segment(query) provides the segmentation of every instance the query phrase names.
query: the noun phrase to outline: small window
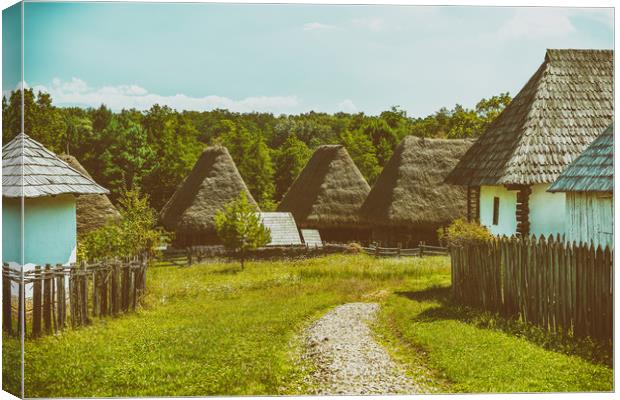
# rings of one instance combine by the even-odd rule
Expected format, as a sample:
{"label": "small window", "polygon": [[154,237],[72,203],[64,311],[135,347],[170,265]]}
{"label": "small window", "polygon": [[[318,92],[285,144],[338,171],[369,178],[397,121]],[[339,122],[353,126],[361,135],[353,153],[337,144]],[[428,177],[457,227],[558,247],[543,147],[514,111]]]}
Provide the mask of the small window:
{"label": "small window", "polygon": [[499,197],[494,197],[493,204],[493,225],[498,225],[499,213],[499,204],[500,200]]}

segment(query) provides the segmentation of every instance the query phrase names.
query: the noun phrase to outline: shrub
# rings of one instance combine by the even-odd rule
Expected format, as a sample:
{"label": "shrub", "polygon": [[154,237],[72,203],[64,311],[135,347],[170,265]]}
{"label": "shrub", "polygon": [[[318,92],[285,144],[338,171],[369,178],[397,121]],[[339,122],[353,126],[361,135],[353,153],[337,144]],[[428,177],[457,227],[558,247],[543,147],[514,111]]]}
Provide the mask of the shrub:
{"label": "shrub", "polygon": [[156,227],[157,219],[155,210],[150,207],[148,195],[142,195],[139,190],[131,190],[122,192],[118,207],[121,217],[119,221],[111,221],[102,227],[88,233],[78,245],[78,257],[82,260],[90,260],[119,257],[134,257],[145,253],[151,256],[156,254],[156,249],[162,237],[166,237],[167,233],[161,229]]}
{"label": "shrub", "polygon": [[263,225],[256,210],[249,202],[245,193],[242,192],[237,199],[226,205],[224,209],[217,212],[215,218],[216,232],[227,250],[232,250],[240,255],[241,267],[243,270],[246,252],[268,244],[271,240],[270,230]]}
{"label": "shrub", "polygon": [[487,228],[475,222],[469,222],[462,218],[460,218],[453,221],[445,230],[441,228],[437,231],[440,242],[447,246],[459,246],[471,243],[482,243],[490,240],[494,237]]}

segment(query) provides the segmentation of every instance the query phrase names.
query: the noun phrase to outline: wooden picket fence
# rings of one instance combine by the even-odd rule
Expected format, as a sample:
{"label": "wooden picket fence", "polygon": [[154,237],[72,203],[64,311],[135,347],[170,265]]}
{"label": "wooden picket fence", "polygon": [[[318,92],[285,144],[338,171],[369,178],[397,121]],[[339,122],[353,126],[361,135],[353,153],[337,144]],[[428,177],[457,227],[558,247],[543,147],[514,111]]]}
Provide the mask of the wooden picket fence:
{"label": "wooden picket fence", "polygon": [[509,317],[521,318],[524,322],[534,324],[552,332],[579,337],[588,337],[605,342],[611,341],[613,336],[613,250],[585,244],[567,243],[558,238],[497,238],[486,243],[456,247],[451,247],[452,291],[455,300],[464,304],[503,314]]}
{"label": "wooden picket fence", "polygon": [[395,248],[377,246],[363,247],[364,253],[378,257],[420,257],[438,255],[449,255],[448,248],[437,246],[426,245],[425,242],[420,242],[417,248],[401,248],[401,246],[393,247]]}
{"label": "wooden picket fence", "polygon": [[[69,325],[73,328],[90,324],[91,318],[111,315],[115,316],[135,309],[146,287],[146,272],[148,261],[146,257],[132,259],[104,261],[89,264],[83,263],[66,266],[58,265],[54,267],[48,264],[44,267],[37,266],[32,270],[24,272],[23,282],[19,272],[11,269],[5,264],[3,268],[3,330],[10,335],[21,334],[22,323],[26,328],[27,337],[37,338],[44,334],[52,334],[62,330]],[[18,287],[17,301],[11,297],[11,282]],[[24,291],[33,294],[24,299]]]}

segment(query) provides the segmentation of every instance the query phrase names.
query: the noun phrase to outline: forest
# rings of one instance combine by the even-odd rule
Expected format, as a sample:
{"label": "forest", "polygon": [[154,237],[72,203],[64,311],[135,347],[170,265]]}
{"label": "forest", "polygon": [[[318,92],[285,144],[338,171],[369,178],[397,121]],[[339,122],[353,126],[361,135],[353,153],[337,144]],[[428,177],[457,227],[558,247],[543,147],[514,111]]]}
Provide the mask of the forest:
{"label": "forest", "polygon": [[[24,132],[56,153],[67,153],[75,156],[98,183],[110,190],[110,198],[115,203],[125,189],[138,189],[148,195],[152,206],[159,211],[189,172],[205,146],[219,144],[227,147],[250,191],[263,210],[273,210],[317,146],[324,144],[343,144],[371,186],[401,139],[407,135],[435,138],[477,138],[512,99],[508,92],[479,101],[472,110],[457,104],[451,109],[445,107],[426,117],[412,118],[397,105],[377,115],[309,112],[297,115],[274,115],[270,113],[238,113],[220,109],[209,111],[177,111],[166,106],[154,105],[147,111],[132,109],[114,112],[104,105],[97,108],[57,107],[49,94],[28,89],[24,93]],[[3,143],[8,143],[21,129],[21,92],[13,91],[8,98],[3,96],[2,106],[3,126]]]}

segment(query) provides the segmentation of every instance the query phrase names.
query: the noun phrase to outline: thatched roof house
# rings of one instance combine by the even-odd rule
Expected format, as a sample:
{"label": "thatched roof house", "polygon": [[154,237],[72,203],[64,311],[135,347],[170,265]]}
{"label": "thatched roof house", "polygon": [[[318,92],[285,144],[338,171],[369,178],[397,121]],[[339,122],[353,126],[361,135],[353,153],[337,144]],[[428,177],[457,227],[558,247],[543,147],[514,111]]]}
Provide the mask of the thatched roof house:
{"label": "thatched roof house", "polygon": [[360,223],[359,214],[359,209],[369,192],[370,187],[344,147],[340,145],[323,145],[318,148],[300,174],[284,196],[277,210],[291,212],[300,228],[313,228],[319,230],[323,239],[329,241],[365,240],[368,236],[368,229]]}
{"label": "thatched roof house", "polygon": [[535,73],[512,101],[464,156],[447,178],[447,182],[467,186],[470,199],[480,207],[469,216],[478,220],[497,234],[544,235],[562,233],[564,224],[564,199],[562,194],[552,194],[546,191],[558,176],[612,121],[614,104],[613,93],[613,69],[614,53],[610,50],[584,50],[564,49],[560,50],[547,50],[544,61]]}
{"label": "thatched roof house", "polygon": [[564,170],[550,188],[549,192],[564,192],[566,197],[566,240],[573,241],[591,243],[595,245],[609,246],[613,248],[614,243],[613,230],[614,223],[613,202],[614,180],[614,128],[612,123],[600,136],[593,141],[579,157]]}
{"label": "thatched roof house", "polygon": [[393,245],[399,242],[404,246],[416,245],[421,240],[431,243],[436,242],[436,232],[438,228],[447,225],[454,219],[465,216],[466,202],[465,190],[461,187],[444,183],[444,179],[471,145],[474,141],[451,139],[429,139],[407,136],[399,144],[374,185],[360,211],[361,219],[371,225],[373,233],[373,240]]}
{"label": "thatched roof house", "polygon": [[[116,220],[120,218],[120,214],[108,198],[106,194],[86,194],[78,197],[76,201],[77,225],[77,230],[78,238],[89,232],[102,226],[109,220]],[[92,179],[91,176],[78,161],[74,156],[63,154],[58,156],[70,166],[85,176]]]}
{"label": "thatched roof house", "polygon": [[215,216],[224,206],[237,198],[241,192],[245,193],[250,203],[256,206],[256,210],[260,211],[238,171],[234,162],[226,148],[221,146],[214,146],[206,149],[198,159],[193,169],[185,180],[177,189],[161,211],[160,218],[165,229],[175,232],[175,244],[180,245],[214,244],[219,243],[215,230]]}

